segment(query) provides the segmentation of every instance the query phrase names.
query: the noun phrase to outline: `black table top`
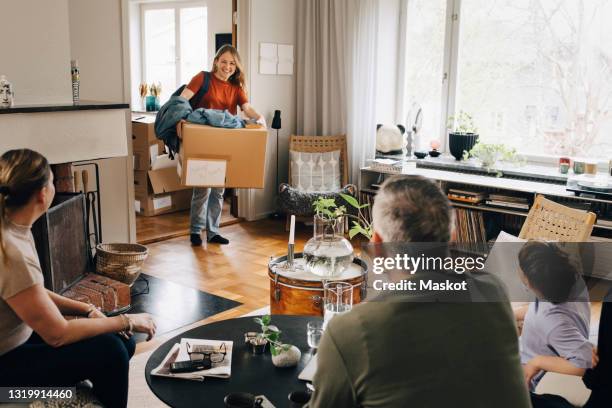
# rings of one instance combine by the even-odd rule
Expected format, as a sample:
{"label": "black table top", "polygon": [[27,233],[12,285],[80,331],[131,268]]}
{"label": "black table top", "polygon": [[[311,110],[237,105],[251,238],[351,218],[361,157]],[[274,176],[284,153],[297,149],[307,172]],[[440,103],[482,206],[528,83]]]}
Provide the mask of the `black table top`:
{"label": "black table top", "polygon": [[65,103],[27,104],[15,105],[9,108],[0,108],[0,114],[25,113],[56,112],[71,111],[94,110],[119,109],[128,109],[130,105],[122,102],[106,102],[81,100],[79,103]]}
{"label": "black table top", "polygon": [[[189,330],[171,339],[159,347],[151,356],[146,364],[145,373],[147,383],[155,395],[165,403],[173,407],[224,407],[223,397],[232,392],[246,392],[256,395],[264,394],[277,408],[288,406],[288,393],[298,390],[306,390],[305,382],[297,378],[312,356],[312,350],[308,347],[306,337],[306,326],[309,321],[321,320],[321,318],[309,316],[290,316],[274,315],[271,322],[282,331],[281,338],[283,342],[297,346],[302,352],[301,360],[296,367],[286,368],[278,368],[273,365],[269,351],[262,355],[253,355],[250,348],[244,345],[244,333],[250,331],[259,331],[259,326],[253,321],[253,317],[236,318],[213,323]],[[233,345],[231,377],[228,379],[206,378],[203,382],[151,376],[150,371],[159,365],[175,343],[180,343],[180,338],[197,338],[217,340],[233,340]]]}

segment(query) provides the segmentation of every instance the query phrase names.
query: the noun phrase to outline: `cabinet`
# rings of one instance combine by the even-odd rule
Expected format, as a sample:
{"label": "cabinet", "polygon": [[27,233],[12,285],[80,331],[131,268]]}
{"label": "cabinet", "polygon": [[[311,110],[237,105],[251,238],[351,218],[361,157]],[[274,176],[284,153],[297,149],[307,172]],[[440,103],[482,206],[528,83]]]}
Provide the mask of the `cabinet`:
{"label": "cabinet", "polygon": [[479,233],[487,240],[494,239],[501,230],[517,234],[521,227],[528,213],[528,206],[532,204],[537,194],[541,194],[549,199],[570,207],[594,212],[598,217],[592,233],[592,240],[612,240],[612,200],[593,197],[576,196],[573,192],[567,191],[565,185],[524,179],[489,176],[452,171],[416,167],[416,163],[405,163],[396,171],[371,167],[362,168],[360,174],[360,197],[362,202],[373,202],[378,186],[387,178],[395,174],[406,175],[419,175],[436,181],[446,194],[452,189],[464,190],[488,194],[506,195],[523,199],[529,204],[525,209],[504,208],[486,204],[486,200],[476,204],[451,201],[457,212],[458,221],[468,223],[475,233],[462,234],[459,240],[463,242],[479,241]]}

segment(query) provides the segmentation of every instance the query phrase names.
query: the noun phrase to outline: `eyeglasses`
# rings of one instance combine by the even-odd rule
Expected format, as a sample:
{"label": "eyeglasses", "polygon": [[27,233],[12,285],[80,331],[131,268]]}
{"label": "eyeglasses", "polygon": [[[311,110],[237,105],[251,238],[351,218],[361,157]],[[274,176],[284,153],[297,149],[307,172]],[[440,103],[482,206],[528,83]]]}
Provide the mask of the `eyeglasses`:
{"label": "eyeglasses", "polygon": [[207,345],[191,345],[187,342],[186,344],[187,348],[187,352],[190,358],[190,360],[195,361],[210,359],[211,363],[217,364],[223,362],[227,353],[226,343],[225,345],[224,341],[217,349],[215,346]]}

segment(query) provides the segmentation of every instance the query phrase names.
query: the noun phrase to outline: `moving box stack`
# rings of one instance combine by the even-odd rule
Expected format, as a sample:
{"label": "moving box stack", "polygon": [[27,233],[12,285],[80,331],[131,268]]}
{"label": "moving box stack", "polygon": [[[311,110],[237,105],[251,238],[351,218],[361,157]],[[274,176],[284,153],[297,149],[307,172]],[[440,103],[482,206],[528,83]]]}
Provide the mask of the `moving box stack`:
{"label": "moving box stack", "polygon": [[176,166],[178,160],[170,160],[164,151],[164,144],[156,138],[154,130],[154,116],[145,116],[132,120],[132,135],[134,162],[135,210],[138,214],[146,216],[153,216],[188,209],[190,205],[192,189],[181,185]]}

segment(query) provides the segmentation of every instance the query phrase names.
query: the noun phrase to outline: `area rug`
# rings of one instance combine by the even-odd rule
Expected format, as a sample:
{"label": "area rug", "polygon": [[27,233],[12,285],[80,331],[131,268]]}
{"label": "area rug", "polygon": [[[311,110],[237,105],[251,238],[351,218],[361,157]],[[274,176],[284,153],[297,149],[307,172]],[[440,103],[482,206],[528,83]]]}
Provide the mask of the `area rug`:
{"label": "area rug", "polygon": [[[157,335],[163,334],[241,305],[241,303],[165,280],[142,274],[132,288],[132,307],[128,313],[149,313],[154,317],[157,327]],[[146,336],[142,334],[135,334],[136,342],[144,341]]]}

